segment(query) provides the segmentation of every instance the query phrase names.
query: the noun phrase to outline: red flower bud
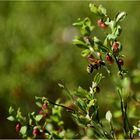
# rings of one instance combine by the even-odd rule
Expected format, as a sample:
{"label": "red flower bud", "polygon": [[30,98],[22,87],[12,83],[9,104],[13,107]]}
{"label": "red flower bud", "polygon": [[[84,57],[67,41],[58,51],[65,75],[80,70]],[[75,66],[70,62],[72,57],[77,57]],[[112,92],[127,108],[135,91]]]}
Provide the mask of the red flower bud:
{"label": "red flower bud", "polygon": [[48,104],[46,103],[45,102],[42,106],[42,109],[47,109],[48,108]]}
{"label": "red flower bud", "polygon": [[35,136],[39,135],[40,132],[38,128],[34,128],[33,131],[33,135]]}
{"label": "red flower bud", "polygon": [[106,60],[110,63],[108,64],[113,64],[114,62],[113,58],[108,54],[106,56]]}
{"label": "red flower bud", "polygon": [[41,110],[37,113],[44,116],[42,117],[45,118],[48,116],[48,113],[42,110]]}
{"label": "red flower bud", "polygon": [[19,132],[21,128],[21,124],[19,123],[17,123],[16,126],[16,132]]}
{"label": "red flower bud", "polygon": [[97,25],[101,28],[105,29],[107,26],[100,18],[98,21],[97,19]]}
{"label": "red flower bud", "polygon": [[118,49],[119,47],[119,42],[114,42],[112,46],[113,49]]}
{"label": "red flower bud", "polygon": [[119,50],[119,43],[118,42],[114,42],[112,46],[113,50],[114,55],[115,54],[118,54]]}
{"label": "red flower bud", "polygon": [[119,66],[120,64],[121,66],[124,65],[124,61],[122,59],[118,59]]}
{"label": "red flower bud", "polygon": [[43,115],[44,113],[44,111],[43,110],[39,110],[38,114]]}

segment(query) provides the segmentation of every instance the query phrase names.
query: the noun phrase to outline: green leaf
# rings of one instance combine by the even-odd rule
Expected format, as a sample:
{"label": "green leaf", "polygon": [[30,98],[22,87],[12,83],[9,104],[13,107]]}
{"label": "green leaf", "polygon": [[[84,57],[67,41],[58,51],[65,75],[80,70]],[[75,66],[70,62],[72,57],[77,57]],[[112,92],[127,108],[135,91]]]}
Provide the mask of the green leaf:
{"label": "green leaf", "polygon": [[126,16],[127,15],[126,12],[119,12],[116,16],[115,18],[116,22],[120,22],[120,21],[124,20],[124,19]]}
{"label": "green leaf", "polygon": [[107,13],[106,9],[101,5],[99,5],[98,10],[101,14],[106,15]]}
{"label": "green leaf", "polygon": [[103,44],[106,46],[109,46],[109,41],[106,37]]}
{"label": "green leaf", "polygon": [[78,124],[84,126],[85,127],[89,122],[89,121],[85,116],[78,114],[72,114],[73,117]]}
{"label": "green leaf", "polygon": [[94,76],[94,80],[92,80],[96,83],[99,73],[98,73]]}
{"label": "green leaf", "polygon": [[53,124],[49,123],[48,122],[45,126],[45,129],[50,132],[54,129],[53,126]]}
{"label": "green leaf", "polygon": [[52,131],[51,134],[53,139],[62,139],[58,134],[56,131]]}
{"label": "green leaf", "polygon": [[41,108],[42,107],[42,103],[38,101],[35,102],[37,106]]}
{"label": "green leaf", "polygon": [[105,38],[103,45],[104,46],[106,51],[109,51],[111,49],[110,45],[110,41],[107,39],[109,38]]}
{"label": "green leaf", "polygon": [[81,34],[85,36],[89,36],[90,34],[90,28],[87,26],[83,26],[80,31],[81,31]]}
{"label": "green leaf", "polygon": [[96,48],[97,46],[97,51],[98,49],[104,51],[102,52],[107,52],[108,51],[108,47],[104,46],[101,40],[100,40],[96,37],[93,38]]}
{"label": "green leaf", "polygon": [[80,48],[88,49],[86,48],[88,48],[86,44],[81,38],[77,37],[73,40],[73,44],[79,47]]}
{"label": "green leaf", "polygon": [[84,19],[83,24],[81,28],[81,34],[85,36],[89,36],[91,32],[94,28],[95,27],[91,25],[91,21],[88,17]]}
{"label": "green leaf", "polygon": [[36,115],[35,118],[35,119],[38,123],[43,117],[43,115]]}
{"label": "green leaf", "polygon": [[90,18],[86,17],[84,20],[84,23],[82,23],[90,28],[90,32],[91,30],[92,32],[93,26],[91,26],[91,22]]}
{"label": "green leaf", "polygon": [[21,112],[19,107],[17,110],[17,116],[21,117],[21,115],[22,117]]}
{"label": "green leaf", "polygon": [[58,116],[57,115],[53,115],[52,117],[51,115],[51,120],[52,120],[57,123],[60,121]]}
{"label": "green leaf", "polygon": [[117,37],[117,35],[112,34],[108,34],[107,36],[108,40],[115,40]]}
{"label": "green leaf", "polygon": [[42,100],[42,97],[35,96],[35,100]]}
{"label": "green leaf", "polygon": [[95,27],[91,25],[91,21],[87,16],[84,20],[78,19],[78,21],[72,25],[77,26],[81,27],[80,28],[81,34],[85,36],[91,35],[90,34],[91,32],[94,28]]}
{"label": "green leaf", "polygon": [[93,38],[95,44],[94,45],[95,48],[94,49],[98,51],[100,51],[107,52],[108,51],[108,47],[104,46],[101,40],[100,40],[96,37]]}
{"label": "green leaf", "polygon": [[99,46],[99,49],[103,51],[104,52],[108,52],[109,51],[108,47],[107,47],[103,45]]}
{"label": "green leaf", "polygon": [[108,112],[107,110],[105,117],[108,122],[110,122],[112,118],[112,114],[110,110]]}
{"label": "green leaf", "polygon": [[22,126],[20,130],[20,134],[24,137],[26,136],[27,130],[27,126]]}
{"label": "green leaf", "polygon": [[86,109],[87,105],[86,104],[82,99],[78,98],[77,103],[78,107],[83,111],[86,113]]}
{"label": "green leaf", "polygon": [[95,129],[93,130],[98,134],[96,135],[101,136],[98,138],[103,139],[114,139],[110,136],[112,135],[105,130],[104,129],[100,124],[99,126],[99,123],[94,122],[96,121],[92,121],[93,124],[91,125],[93,125]]}
{"label": "green leaf", "polygon": [[97,15],[97,16],[101,16],[99,17],[104,18],[106,16],[106,12],[107,13],[105,8],[101,5],[99,5],[99,7],[92,3],[89,4],[90,11]]}
{"label": "green leaf", "polygon": [[35,102],[37,106],[41,108],[42,106],[42,101],[44,97],[41,97],[35,96]]}
{"label": "green leaf", "polygon": [[35,101],[38,106],[41,107],[40,104],[43,104],[40,102],[47,102],[47,98],[43,96],[44,97],[41,97],[35,96]]}
{"label": "green leaf", "polygon": [[83,24],[83,19],[82,21],[79,17],[77,20],[78,21],[72,24],[74,26],[82,26]]}
{"label": "green leaf", "polygon": [[20,122],[23,121],[21,122],[25,122],[26,118],[27,117],[23,117],[21,113],[20,108],[17,109],[16,119]]}
{"label": "green leaf", "polygon": [[85,117],[81,115],[81,116],[78,117],[78,123],[83,125],[86,126],[89,122],[89,120]]}
{"label": "green leaf", "polygon": [[109,17],[105,22],[105,24],[109,26],[111,29],[113,33],[114,29],[115,27],[116,29],[117,23],[116,25],[116,21],[112,20],[110,21]]}
{"label": "green leaf", "polygon": [[90,51],[89,49],[86,49],[82,51],[81,54],[84,58],[85,57],[89,55]]}
{"label": "green leaf", "polygon": [[63,84],[59,83],[58,82],[58,86],[61,88],[65,88],[65,86]]}
{"label": "green leaf", "polygon": [[29,125],[32,125],[33,121],[32,116],[31,117],[30,113],[28,113],[29,123]]}
{"label": "green leaf", "polygon": [[63,121],[59,121],[58,124],[58,126],[61,126],[65,123]]}
{"label": "green leaf", "polygon": [[94,76],[94,80],[93,80],[95,84],[96,82],[97,86],[104,77],[102,74],[98,73]]}
{"label": "green leaf", "polygon": [[75,94],[77,97],[86,98],[89,93],[84,89],[83,88],[79,86],[77,92],[76,90]]}
{"label": "green leaf", "polygon": [[31,112],[33,113],[28,113],[29,123],[31,126],[33,122],[34,124],[36,120],[35,119],[35,112]]}
{"label": "green leaf", "polygon": [[12,116],[10,116],[6,118],[10,121],[15,121],[15,118]]}
{"label": "green leaf", "polygon": [[96,37],[93,38],[95,44],[102,45],[102,42]]}
{"label": "green leaf", "polygon": [[[61,117],[61,115],[62,107],[58,106],[54,106],[52,109],[52,114],[57,116],[60,117]],[[60,104],[58,103],[56,102],[56,104]]]}
{"label": "green leaf", "polygon": [[12,114],[14,111],[14,109],[10,106],[9,110],[9,114]]}
{"label": "green leaf", "polygon": [[[119,51],[122,51],[123,46],[121,45],[123,44],[119,43]],[[122,55],[122,57],[123,57],[123,56]]]}
{"label": "green leaf", "polygon": [[90,101],[88,105],[88,108],[90,108],[90,107],[95,105],[95,101],[97,100],[93,99],[91,100]]}
{"label": "green leaf", "polygon": [[89,5],[90,11],[96,14],[98,14],[98,8],[95,4],[91,3]]}
{"label": "green leaf", "polygon": [[114,34],[116,35],[114,36],[120,36],[120,35],[122,31],[122,29],[120,25],[118,25],[116,29]]}

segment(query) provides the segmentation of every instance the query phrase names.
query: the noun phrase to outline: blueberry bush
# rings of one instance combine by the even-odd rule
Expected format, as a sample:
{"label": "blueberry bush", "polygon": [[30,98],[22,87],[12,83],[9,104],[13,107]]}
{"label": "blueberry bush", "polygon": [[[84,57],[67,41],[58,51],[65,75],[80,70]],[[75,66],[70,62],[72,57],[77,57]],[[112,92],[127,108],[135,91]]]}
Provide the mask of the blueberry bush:
{"label": "blueberry bush", "polygon": [[[25,115],[22,115],[20,107],[17,110],[12,107],[9,108],[9,115],[7,119],[15,123],[15,131],[19,134],[21,138],[34,139],[34,138],[57,139],[71,139],[75,138],[82,139],[116,139],[120,138],[125,139],[131,139],[140,138],[140,121],[137,113],[133,118],[131,113],[133,106],[133,102],[139,104],[139,102],[135,96],[129,88],[130,84],[130,79],[127,71],[124,67],[124,59],[125,57],[122,53],[123,45],[120,41],[122,30],[121,23],[127,15],[124,11],[117,13],[113,19],[108,14],[106,9],[101,5],[98,6],[90,2],[89,8],[92,14],[96,16],[96,19],[91,19],[87,17],[83,19],[78,18],[78,20],[73,24],[79,31],[79,35],[74,38],[73,41],[74,46],[76,46],[81,49],[81,56],[87,60],[87,70],[92,80],[91,84],[88,90],[80,86],[76,90],[71,92],[63,82],[58,83],[58,86],[67,93],[67,97],[69,101],[69,105],[66,100],[64,103],[60,98],[54,102],[46,97],[35,97],[35,102],[38,107],[38,110],[33,112],[29,112]],[[104,101],[107,98],[102,87],[102,81],[106,81],[110,84],[107,80],[111,77],[112,79],[110,82],[114,83],[115,92],[113,93],[115,97],[113,100],[112,104],[113,105],[109,107],[108,111],[103,114],[101,107],[106,108],[100,105],[100,96],[104,96]],[[68,114],[72,119],[75,125],[76,130],[69,128],[65,125],[68,121],[65,121],[64,114]],[[101,33],[101,37],[96,36],[94,32],[97,28]],[[111,71],[114,66],[117,71]],[[93,20],[96,21],[96,25],[93,24]],[[134,74],[134,78],[136,78],[135,73]],[[113,109],[112,106],[115,106]]]}

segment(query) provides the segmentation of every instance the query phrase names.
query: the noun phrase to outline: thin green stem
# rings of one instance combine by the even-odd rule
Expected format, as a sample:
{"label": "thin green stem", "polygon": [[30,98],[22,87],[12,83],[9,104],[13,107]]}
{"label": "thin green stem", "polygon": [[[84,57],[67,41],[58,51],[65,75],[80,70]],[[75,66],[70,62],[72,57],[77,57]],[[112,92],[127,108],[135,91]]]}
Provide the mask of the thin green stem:
{"label": "thin green stem", "polygon": [[120,64],[119,64],[116,56],[114,55],[113,55],[117,65],[120,72],[122,70]]}
{"label": "thin green stem", "polygon": [[99,109],[97,107],[97,113],[96,117],[99,124],[100,124],[100,120],[99,113]]}
{"label": "thin green stem", "polygon": [[121,108],[123,120],[123,127],[125,132],[125,136],[127,136],[127,130],[126,121],[125,112],[124,103],[123,99],[119,90],[117,91],[119,92],[117,92],[120,98],[121,102]]}
{"label": "thin green stem", "polygon": [[127,111],[127,103],[125,106],[125,113],[126,123],[127,123],[130,134],[129,136],[131,140],[132,138],[133,140],[133,136],[130,124],[128,120]]}
{"label": "thin green stem", "polygon": [[65,86],[64,89],[68,94],[73,102],[74,102],[74,98],[68,88]]}
{"label": "thin green stem", "polygon": [[126,137],[128,136],[127,126],[128,127],[130,135],[129,136],[130,139],[134,139],[133,138],[131,127],[128,120],[127,111],[127,103],[124,103],[123,99],[119,90],[118,89],[118,93],[121,100],[121,107],[123,119],[123,123]]}
{"label": "thin green stem", "polygon": [[100,125],[95,122],[92,121],[90,127],[94,128],[95,134],[96,132],[99,136],[101,139],[101,137],[105,139],[105,138],[108,139],[113,139],[111,135],[103,128],[104,127]]}
{"label": "thin green stem", "polygon": [[70,112],[75,113],[76,111],[70,108],[60,104],[57,104],[49,100],[47,101],[53,105],[59,106],[66,109],[66,110]]}
{"label": "thin green stem", "polygon": [[110,122],[111,132],[114,139],[116,140],[116,137],[113,125],[111,121]]}

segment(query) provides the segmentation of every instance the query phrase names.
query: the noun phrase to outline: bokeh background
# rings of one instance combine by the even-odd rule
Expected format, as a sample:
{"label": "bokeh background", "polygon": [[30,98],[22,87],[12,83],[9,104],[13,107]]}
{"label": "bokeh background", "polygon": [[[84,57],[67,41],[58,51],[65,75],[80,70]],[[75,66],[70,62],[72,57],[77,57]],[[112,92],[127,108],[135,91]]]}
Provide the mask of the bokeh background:
{"label": "bokeh background", "polygon": [[[112,17],[119,11],[126,11],[128,14],[127,18],[122,22],[123,32],[120,39],[124,47],[123,53],[125,54],[125,65],[130,72],[129,75],[132,76],[134,71],[135,78],[135,82],[132,86],[132,90],[134,88],[136,93],[139,93],[140,61],[140,11],[139,13],[140,3],[139,1],[97,1],[21,1],[1,1],[0,4],[0,138],[17,138],[14,124],[6,120],[8,113],[9,106],[11,105],[16,108],[20,107],[25,114],[29,111],[34,111],[35,107],[34,98],[36,96],[46,96],[53,101],[60,97],[62,101],[66,100],[65,93],[59,88],[57,83],[63,81],[71,91],[75,90],[79,84],[87,90],[92,79],[86,71],[87,61],[80,56],[80,49],[76,48],[72,43],[72,40],[78,32],[72,25],[79,17],[81,18],[90,17],[96,24],[94,15],[89,10],[88,6],[90,2],[93,2],[97,4],[101,4],[108,9],[108,14]],[[101,88],[103,91],[100,96],[100,102],[101,106],[107,103],[112,102],[113,98],[111,98],[110,94],[107,94],[109,90],[113,89],[113,86],[109,82],[104,82]]]}

